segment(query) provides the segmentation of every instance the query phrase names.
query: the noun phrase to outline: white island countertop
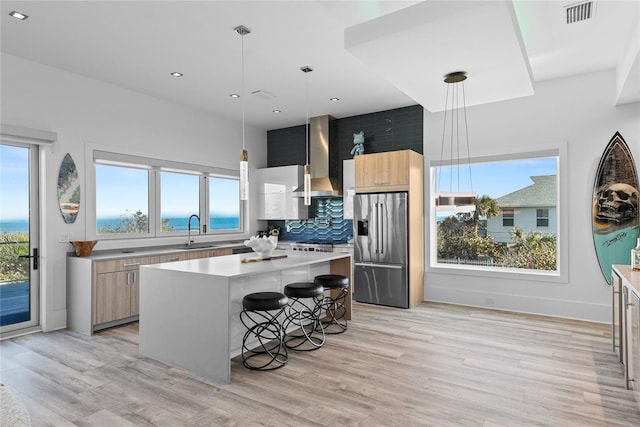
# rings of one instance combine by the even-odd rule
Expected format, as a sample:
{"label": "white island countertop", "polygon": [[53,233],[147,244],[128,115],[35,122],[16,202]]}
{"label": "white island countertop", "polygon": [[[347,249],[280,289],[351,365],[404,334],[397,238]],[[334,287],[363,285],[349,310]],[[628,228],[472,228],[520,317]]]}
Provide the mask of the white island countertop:
{"label": "white island countertop", "polygon": [[[281,292],[288,283],[312,281],[319,274],[344,274],[351,282],[351,255],[342,253],[282,251],[276,250],[272,256],[286,255],[286,257],[254,262],[242,262],[243,259],[258,258],[256,253],[248,253],[146,265],[140,266],[139,354],[188,371],[195,377],[211,384],[229,383],[231,376],[231,358],[241,355],[245,328],[240,319],[243,296],[255,292]],[[351,292],[345,300],[345,319],[351,320]],[[251,339],[246,342],[249,349],[258,344],[257,339]],[[334,294],[341,290],[327,289],[325,295]]]}
{"label": "white island countertop", "polygon": [[242,262],[243,259],[259,258],[256,253],[248,253],[216,257],[179,261],[148,265],[144,268],[176,271],[230,278],[236,278],[246,276],[250,276],[315,264],[325,263],[329,261],[345,258],[344,253],[306,252],[275,250],[271,256],[287,255],[286,257],[256,262]]}

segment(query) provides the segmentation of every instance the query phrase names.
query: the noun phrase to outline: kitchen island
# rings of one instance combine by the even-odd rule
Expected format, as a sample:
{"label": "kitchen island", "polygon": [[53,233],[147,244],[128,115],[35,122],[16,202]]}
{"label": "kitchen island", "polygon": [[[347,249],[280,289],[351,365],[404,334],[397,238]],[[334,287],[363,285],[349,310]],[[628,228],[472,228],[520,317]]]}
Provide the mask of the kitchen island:
{"label": "kitchen island", "polygon": [[[140,279],[139,354],[188,371],[196,378],[208,383],[217,384],[230,382],[231,359],[241,354],[244,329],[239,317],[242,307],[242,298],[251,292],[274,291],[282,292],[285,285],[292,282],[311,281],[317,274],[344,274],[351,281],[350,254],[340,253],[275,251],[273,255],[287,255],[286,257],[267,261],[242,263],[242,259],[257,258],[256,254],[241,254],[140,266]],[[351,291],[346,301],[347,319],[351,319]]]}

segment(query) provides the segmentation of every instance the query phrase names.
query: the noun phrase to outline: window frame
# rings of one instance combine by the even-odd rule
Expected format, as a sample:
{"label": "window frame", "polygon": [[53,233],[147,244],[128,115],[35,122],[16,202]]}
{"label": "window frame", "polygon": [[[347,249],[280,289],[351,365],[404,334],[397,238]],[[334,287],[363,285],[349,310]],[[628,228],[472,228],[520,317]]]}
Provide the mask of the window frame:
{"label": "window frame", "polygon": [[[502,226],[505,227],[514,227],[515,225],[515,209],[511,208],[507,208],[505,209],[501,209],[502,221]],[[511,223],[512,224],[507,224],[506,222],[510,221]]]}
{"label": "window frame", "polygon": [[[536,208],[536,228],[549,228],[550,220],[549,208]],[[546,215],[540,215],[541,210],[542,211],[546,211]],[[541,220],[546,221],[546,224],[542,225],[540,223]]]}
{"label": "window frame", "polygon": [[[206,231],[200,235],[210,237],[226,235],[235,238],[247,233],[247,208],[238,195],[240,229],[210,230],[208,217],[209,213],[209,193],[208,177],[215,176],[239,180],[239,170],[230,169],[224,166],[209,166],[198,164],[193,164],[128,153],[109,147],[90,145],[86,151],[85,158],[87,166],[86,188],[92,191],[84,191],[85,199],[82,203],[86,203],[85,210],[87,218],[85,225],[85,232],[88,239],[94,239],[102,241],[139,241],[146,238],[152,240],[177,238],[181,240],[189,233],[185,231],[161,232],[161,202],[160,198],[161,188],[161,172],[182,173],[199,176],[199,210],[198,214],[202,221],[200,227],[206,226]],[[149,233],[125,233],[97,234],[96,219],[97,215],[96,208],[96,163],[125,167],[148,169],[148,211]]]}
{"label": "window frame", "polygon": [[471,163],[480,163],[515,160],[521,160],[529,158],[555,157],[557,164],[556,174],[557,196],[556,212],[557,218],[557,270],[553,271],[464,265],[441,264],[437,262],[437,228],[435,198],[437,193],[436,184],[436,167],[451,165],[452,161],[442,161],[438,159],[430,159],[427,192],[427,223],[430,237],[427,242],[427,256],[425,268],[428,273],[497,278],[503,279],[528,280],[552,283],[568,283],[568,221],[566,213],[568,208],[567,147],[567,141],[560,142],[542,143],[538,145],[536,150],[527,151],[519,150],[481,153],[469,158]]}

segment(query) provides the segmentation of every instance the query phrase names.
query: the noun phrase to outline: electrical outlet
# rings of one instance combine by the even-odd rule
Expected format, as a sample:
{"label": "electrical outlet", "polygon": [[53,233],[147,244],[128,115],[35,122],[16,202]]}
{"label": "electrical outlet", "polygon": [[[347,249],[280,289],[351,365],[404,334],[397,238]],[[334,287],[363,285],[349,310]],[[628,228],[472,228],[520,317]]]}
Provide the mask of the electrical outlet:
{"label": "electrical outlet", "polygon": [[72,233],[62,233],[60,234],[59,235],[59,242],[61,243],[70,242],[72,239]]}
{"label": "electrical outlet", "polygon": [[486,304],[489,305],[495,305],[495,299],[491,298],[486,298],[485,301]]}

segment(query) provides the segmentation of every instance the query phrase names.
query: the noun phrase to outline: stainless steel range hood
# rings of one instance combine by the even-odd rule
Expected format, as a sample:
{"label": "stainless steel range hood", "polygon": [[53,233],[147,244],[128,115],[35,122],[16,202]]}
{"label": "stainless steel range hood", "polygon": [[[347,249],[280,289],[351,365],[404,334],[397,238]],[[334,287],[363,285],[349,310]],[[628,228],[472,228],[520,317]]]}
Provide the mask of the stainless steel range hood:
{"label": "stainless steel range hood", "polygon": [[[331,115],[315,117],[310,119],[310,148],[309,155],[311,179],[311,197],[338,197],[342,196],[342,186],[340,181],[334,177],[330,177],[329,170],[330,121],[336,120]],[[300,186],[292,192],[294,197],[304,197],[304,186]]]}

